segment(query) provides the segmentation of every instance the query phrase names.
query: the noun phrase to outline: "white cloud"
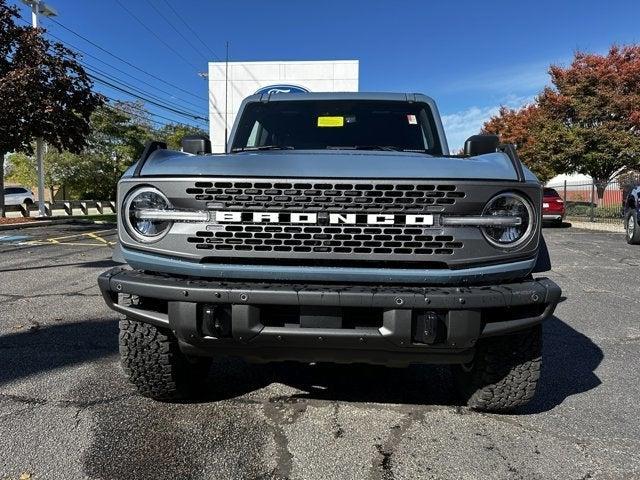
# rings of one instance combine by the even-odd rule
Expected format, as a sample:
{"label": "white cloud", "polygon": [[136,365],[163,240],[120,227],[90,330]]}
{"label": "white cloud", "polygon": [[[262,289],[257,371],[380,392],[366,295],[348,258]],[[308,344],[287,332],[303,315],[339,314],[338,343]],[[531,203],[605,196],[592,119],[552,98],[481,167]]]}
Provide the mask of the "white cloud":
{"label": "white cloud", "polygon": [[512,108],[518,108],[533,101],[533,97],[529,96],[527,97],[523,96],[509,95],[498,105],[481,107],[473,106],[467,109],[442,116],[443,123],[450,150],[453,151],[460,149],[464,146],[464,142],[468,137],[479,133],[481,128],[484,123],[499,112],[500,104]]}
{"label": "white cloud", "polygon": [[465,140],[470,136],[478,133],[484,122],[494,115],[498,113],[499,107],[495,106],[482,108],[474,106],[462,111],[453,113],[449,115],[443,115],[442,119],[450,149],[454,151],[463,147]]}
{"label": "white cloud", "polygon": [[512,92],[529,92],[541,90],[546,85],[550,83],[550,78],[548,74],[550,62],[536,62],[532,63],[515,65],[504,68],[480,72],[451,82],[444,91],[453,92],[471,91]]}

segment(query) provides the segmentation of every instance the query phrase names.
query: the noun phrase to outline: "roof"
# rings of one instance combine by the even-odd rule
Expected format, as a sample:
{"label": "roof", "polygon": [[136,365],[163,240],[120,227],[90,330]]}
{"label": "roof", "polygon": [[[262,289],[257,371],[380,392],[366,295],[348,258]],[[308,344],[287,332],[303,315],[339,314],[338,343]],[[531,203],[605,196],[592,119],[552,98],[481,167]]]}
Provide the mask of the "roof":
{"label": "roof", "polygon": [[431,97],[418,93],[403,93],[381,92],[308,92],[306,93],[287,93],[263,94],[258,94],[247,97],[243,102],[274,101],[294,101],[317,100],[368,100],[391,101],[406,101],[427,103],[434,106],[435,102]]}

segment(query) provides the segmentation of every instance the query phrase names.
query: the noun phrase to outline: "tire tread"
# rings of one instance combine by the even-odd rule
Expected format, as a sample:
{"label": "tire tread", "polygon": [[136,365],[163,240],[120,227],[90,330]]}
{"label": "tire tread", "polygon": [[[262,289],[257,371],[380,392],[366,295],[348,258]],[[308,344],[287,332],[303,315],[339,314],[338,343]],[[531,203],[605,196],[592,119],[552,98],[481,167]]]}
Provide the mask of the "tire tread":
{"label": "tire tread", "polygon": [[459,366],[455,366],[455,376],[456,386],[470,408],[483,411],[504,412],[526,404],[534,397],[541,370],[542,358],[542,337],[541,326],[537,326],[532,329],[516,334],[489,338],[479,341],[473,365],[470,370],[464,370]]}

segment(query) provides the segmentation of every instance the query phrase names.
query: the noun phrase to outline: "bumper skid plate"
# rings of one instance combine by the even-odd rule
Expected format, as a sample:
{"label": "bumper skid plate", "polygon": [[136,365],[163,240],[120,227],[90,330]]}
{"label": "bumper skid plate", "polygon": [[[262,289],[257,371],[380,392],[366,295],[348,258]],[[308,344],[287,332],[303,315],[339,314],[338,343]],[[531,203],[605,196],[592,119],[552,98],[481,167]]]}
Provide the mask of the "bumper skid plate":
{"label": "bumper skid plate", "polygon": [[[100,275],[98,282],[105,301],[110,308],[134,319],[173,330],[184,352],[199,355],[238,355],[254,360],[285,360],[380,363],[389,365],[412,363],[458,363],[470,361],[476,341],[484,337],[507,334],[537,325],[552,314],[560,298],[560,288],[547,278],[498,285],[455,287],[320,285],[199,280],[157,275],[117,267]],[[346,311],[370,312],[379,322],[368,319],[363,325],[343,324],[341,316]],[[223,311],[229,327],[212,331],[203,325],[214,311]],[[273,309],[297,312],[295,321],[273,321]]]}

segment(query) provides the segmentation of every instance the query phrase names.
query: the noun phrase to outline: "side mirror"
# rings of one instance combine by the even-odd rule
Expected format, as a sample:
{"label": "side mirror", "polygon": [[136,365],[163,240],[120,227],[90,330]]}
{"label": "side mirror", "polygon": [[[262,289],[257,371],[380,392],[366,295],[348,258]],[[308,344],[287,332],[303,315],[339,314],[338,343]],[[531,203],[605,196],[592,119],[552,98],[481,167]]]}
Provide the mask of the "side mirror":
{"label": "side mirror", "polygon": [[468,156],[473,156],[496,152],[499,145],[499,136],[491,134],[487,134],[485,135],[473,135],[466,140],[464,146],[464,154]]}
{"label": "side mirror", "polygon": [[211,142],[207,137],[198,135],[190,135],[182,138],[181,143],[182,148],[183,152],[189,153],[197,155],[207,154],[211,153]]}

